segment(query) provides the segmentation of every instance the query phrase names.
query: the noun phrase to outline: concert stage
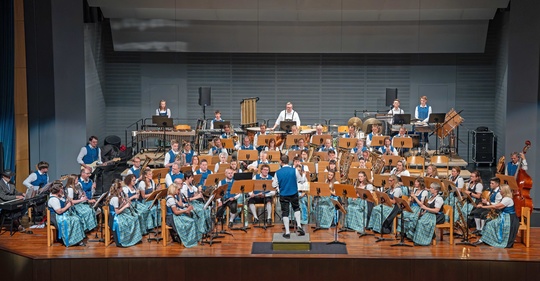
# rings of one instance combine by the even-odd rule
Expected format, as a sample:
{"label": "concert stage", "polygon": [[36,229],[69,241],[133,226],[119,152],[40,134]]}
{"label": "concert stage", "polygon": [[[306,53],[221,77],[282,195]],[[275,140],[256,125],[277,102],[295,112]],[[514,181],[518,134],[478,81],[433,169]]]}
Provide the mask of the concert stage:
{"label": "concert stage", "polygon": [[[281,231],[281,224],[265,230],[251,227],[248,232],[232,231],[235,237],[227,236],[221,239],[221,244],[198,246],[188,249],[175,242],[165,247],[155,242],[149,243],[145,239],[143,243],[129,248],[119,248],[111,245],[105,248],[103,243],[90,242],[84,247],[65,247],[55,243],[51,248],[46,246],[46,229],[33,229],[34,234],[17,233],[11,238],[7,232],[0,235],[0,267],[3,280],[91,280],[95,281],[114,280],[271,280],[281,279],[294,280],[496,280],[530,280],[540,272],[540,243],[534,238],[540,236],[540,229],[531,229],[531,247],[527,248],[518,241],[512,249],[500,249],[484,245],[478,247],[450,245],[446,236],[434,246],[390,247],[398,240],[376,243],[373,236],[358,237],[354,232],[340,233],[339,240],[347,243],[347,254],[251,254],[253,242],[271,242],[273,233]],[[333,230],[321,230],[314,233],[310,228],[311,242],[333,242]]]}

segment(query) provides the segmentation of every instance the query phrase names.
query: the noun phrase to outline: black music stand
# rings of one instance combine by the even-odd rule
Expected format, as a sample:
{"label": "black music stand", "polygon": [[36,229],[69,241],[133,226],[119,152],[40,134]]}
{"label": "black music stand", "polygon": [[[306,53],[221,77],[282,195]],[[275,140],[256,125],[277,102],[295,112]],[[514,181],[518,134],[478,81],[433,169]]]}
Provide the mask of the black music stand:
{"label": "black music stand", "polygon": [[[440,127],[441,129],[441,125],[439,124],[444,124],[446,115],[446,113],[433,113],[429,115],[428,123],[436,123],[436,125],[434,131],[429,135],[432,135],[439,130]],[[439,154],[438,147],[438,135],[436,138],[436,147],[434,155],[438,155]]]}
{"label": "black music stand", "polygon": [[285,133],[290,133],[291,131],[292,126],[294,126],[296,125],[296,121],[281,121],[280,124],[280,128],[281,130],[287,132]]}
{"label": "black music stand", "polygon": [[[452,211],[455,212],[457,208],[456,201],[457,200],[462,201],[461,193],[457,187],[454,183],[448,180],[443,180],[444,183],[448,192],[448,194],[453,194],[453,206],[454,206]],[[453,221],[451,223],[453,227],[456,221],[456,216],[451,216],[453,217]],[[456,211],[460,212],[457,214],[460,218],[459,214],[464,215],[461,213],[461,209],[460,209]],[[455,232],[454,230],[454,236],[459,236]],[[465,220],[465,226],[467,226],[467,222]],[[461,236],[463,237],[465,234],[464,232]]]}
{"label": "black music stand", "polygon": [[[261,220],[259,217],[259,225],[253,227],[258,228],[262,228],[265,230],[270,227],[273,227],[273,225],[267,225],[266,220],[267,215],[266,204],[267,204],[265,195],[267,190],[267,187],[271,187],[272,185],[272,180],[254,180],[253,183],[253,191],[262,191],[263,197],[263,204],[264,202],[263,210],[264,210],[262,214],[263,216],[263,223],[262,227],[260,224]],[[244,202],[245,205],[248,202]],[[243,218],[246,219],[248,218]]]}
{"label": "black music stand", "polygon": [[[200,244],[208,244],[211,246],[215,243],[221,243],[221,241],[214,241],[214,239],[219,238],[224,238],[224,236],[218,234],[225,234],[230,235],[234,237],[233,234],[228,232],[224,230],[224,215],[220,218],[217,217],[217,203],[215,203],[218,199],[222,198],[224,194],[228,187],[228,185],[226,184],[219,187],[213,191],[207,203],[205,204],[204,209],[207,209],[211,202],[214,202],[212,210],[211,216],[213,216],[214,222],[214,233],[209,236],[209,240],[203,240]],[[217,226],[218,218],[221,223],[221,231],[218,232]]]}
{"label": "black music stand", "polygon": [[370,202],[375,205],[375,200],[372,195],[370,191],[366,189],[356,188],[356,191],[360,198],[364,200],[365,202],[366,209],[364,211],[364,225],[363,232],[361,233],[357,233],[359,234],[359,238],[365,236],[374,236],[374,234],[372,233],[366,233],[366,229],[368,226],[367,220],[368,208],[369,208],[368,203]]}
{"label": "black music stand", "polygon": [[[105,242],[104,238],[103,229],[103,221],[104,215],[109,215],[103,213],[102,209],[98,209],[100,210],[99,219],[99,224],[98,222],[99,229],[96,231],[94,239],[89,239],[88,242]],[[92,206],[92,209],[100,208],[103,206],[104,198],[108,196],[109,192],[107,191],[102,194],[96,201]],[[101,237],[97,236],[99,231]]]}
{"label": "black music stand", "polygon": [[216,121],[212,124],[214,124],[214,129],[220,129],[223,133],[223,131],[225,127],[225,126],[229,126],[230,129],[230,121]]}
{"label": "black music stand", "polygon": [[162,127],[163,131],[162,146],[159,147],[155,155],[156,155],[163,149],[164,154],[162,155],[164,156],[166,152],[166,128],[172,128],[173,126],[173,119],[165,116],[154,115],[153,117],[152,115],[152,123]]}
{"label": "black music stand", "polygon": [[[167,194],[167,189],[158,189],[160,190],[155,190],[147,197],[145,201],[152,201],[152,202],[148,208],[149,212],[156,204],[159,205],[159,201],[161,198],[165,198]],[[156,228],[158,229],[151,231],[154,233],[154,237],[151,237],[147,238],[147,242],[155,241],[159,243],[159,242],[164,238],[160,237],[161,232],[159,227]],[[160,212],[159,208],[157,208],[156,212]]]}
{"label": "black music stand", "polygon": [[[338,231],[338,229],[339,219],[336,223],[336,226],[334,230],[334,241],[326,243],[328,245],[335,244],[346,245],[346,243],[338,241],[338,233],[341,231]],[[343,213],[344,217],[347,213],[348,212],[344,209],[342,204],[337,200],[330,198],[331,201],[334,205],[335,209]]]}
{"label": "black music stand", "polygon": [[399,214],[401,215],[400,220],[401,224],[400,231],[400,242],[396,244],[392,244],[391,246],[398,246],[413,247],[413,245],[408,244],[404,242],[405,235],[404,222],[404,216],[403,211],[413,212],[408,203],[403,199],[396,197],[394,199],[399,208]]}
{"label": "black music stand", "polygon": [[394,115],[393,116],[393,125],[399,125],[410,124],[411,120],[411,114],[396,114]]}
{"label": "black music stand", "polygon": [[389,195],[383,192],[375,191],[375,192],[377,196],[380,208],[380,225],[381,223],[380,236],[378,237],[374,237],[377,239],[376,242],[387,241],[392,241],[395,239],[388,238],[384,238],[383,227],[384,220],[382,219],[384,218],[383,213],[383,205],[387,205],[388,207],[392,207],[392,203],[390,201]]}

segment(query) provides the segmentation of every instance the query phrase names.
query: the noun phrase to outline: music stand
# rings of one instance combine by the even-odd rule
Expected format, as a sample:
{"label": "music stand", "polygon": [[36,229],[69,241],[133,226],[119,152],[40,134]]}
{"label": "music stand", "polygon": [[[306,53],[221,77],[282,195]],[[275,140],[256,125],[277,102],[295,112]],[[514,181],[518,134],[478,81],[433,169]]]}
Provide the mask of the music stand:
{"label": "music stand", "polygon": [[388,136],[373,136],[372,139],[371,143],[371,147],[378,146],[384,146],[384,139]]}
{"label": "music stand", "polygon": [[[312,182],[310,185],[310,194],[315,197],[315,196],[319,197],[326,196],[330,196],[331,194],[329,187],[329,184],[325,183],[316,182]],[[313,232],[315,232],[322,229],[328,229],[326,228],[322,228],[320,227],[320,223],[317,217],[318,217],[319,209],[319,204],[317,204],[316,209],[316,216],[315,214],[316,221],[316,225],[311,227],[314,228]]]}
{"label": "music stand", "polygon": [[[477,246],[473,243],[469,241],[469,233],[468,218],[466,218],[464,222],[463,221],[465,228],[465,233],[463,234],[463,238],[461,242],[456,243],[456,245],[467,245],[475,247]],[[455,188],[457,194],[460,194],[460,199],[462,198],[461,196],[465,197],[462,201],[466,200],[470,202],[475,205],[474,202],[474,201],[470,196],[469,194],[465,193],[462,194]],[[458,212],[461,212],[461,209],[459,209]],[[470,216],[470,215],[471,214],[467,215]]]}
{"label": "music stand", "polygon": [[399,149],[400,153],[400,156],[403,156],[404,150],[404,148],[411,149],[413,148],[413,142],[411,137],[394,137],[392,140],[392,146]]}
{"label": "music stand", "polygon": [[[159,202],[160,199],[166,197],[168,189],[164,189],[154,190],[145,200],[146,202],[151,201],[152,201],[148,208],[150,212],[151,208],[155,206],[156,202]],[[162,231],[156,230],[151,231],[154,233],[154,237],[150,237],[146,239],[148,242],[155,241],[159,243],[163,238],[158,236],[162,233],[160,232]],[[159,209],[155,211],[159,212]]]}
{"label": "music stand", "polygon": [[180,172],[184,174],[188,171],[192,171],[192,166],[184,166],[180,168]]}
{"label": "music stand", "polygon": [[414,182],[415,182],[417,177],[405,176],[400,176],[402,184],[409,187],[414,188]]}
{"label": "music stand", "polygon": [[338,142],[338,147],[341,148],[347,149],[351,149],[355,147],[358,140],[358,138],[340,138]]}
{"label": "music stand", "polygon": [[[104,214],[103,211],[100,211],[99,224],[99,229],[96,231],[94,239],[89,239],[88,242],[105,242],[104,236],[103,233],[103,216],[109,214]],[[108,191],[101,194],[101,195],[92,206],[92,210],[93,208],[95,210],[98,206],[102,206],[101,202],[102,203],[104,199],[108,196],[109,192]],[[98,232],[100,232],[101,239],[99,236],[98,236]]]}
{"label": "music stand", "polygon": [[378,187],[379,187],[384,190],[385,187],[390,187],[389,181],[388,180],[390,175],[386,175],[376,174],[374,176],[373,182],[373,186]]}
{"label": "music stand", "polygon": [[374,237],[377,239],[376,242],[387,241],[391,241],[394,239],[388,238],[384,238],[383,229],[383,222],[384,224],[383,215],[383,205],[387,205],[388,207],[392,207],[392,204],[388,195],[384,192],[375,191],[375,193],[378,199],[378,201],[380,208],[380,222],[381,226],[380,233],[380,237]]}
{"label": "music stand", "polygon": [[159,157],[161,157],[165,156],[166,151],[166,129],[167,127],[172,128],[173,126],[173,119],[165,116],[156,115],[152,115],[152,123],[162,127],[163,130],[162,145],[156,152],[156,156],[161,149],[163,149],[163,155]]}
{"label": "music stand", "polygon": [[230,121],[215,121],[213,122],[214,126],[214,129],[221,129],[219,130],[223,131],[226,125],[230,127]]}
{"label": "music stand", "polygon": [[220,163],[219,166],[217,173],[224,173],[226,169],[230,168],[230,164],[228,163]]}
{"label": "music stand", "polygon": [[[446,113],[433,113],[429,115],[428,123],[436,123],[436,126],[434,130],[431,134],[432,135],[433,133],[438,131],[441,126],[440,125],[440,124],[445,122]],[[438,135],[436,138],[436,148],[434,156],[439,154],[438,147]]]}
{"label": "music stand", "polygon": [[317,146],[321,146],[325,143],[326,139],[331,139],[332,141],[332,136],[327,134],[322,134],[324,135],[316,135],[312,136],[312,142],[310,143],[317,145]]}
{"label": "music stand", "polygon": [[365,174],[369,181],[371,181],[372,177],[372,170],[368,168],[352,168],[352,167],[349,169],[348,178],[354,181],[355,180],[358,178],[358,175],[362,170]]}
{"label": "music stand", "polygon": [[257,139],[257,146],[264,146],[262,147],[268,146],[270,139],[274,138],[275,141],[275,135],[259,135]]}
{"label": "music stand", "polygon": [[324,161],[328,161],[328,152],[324,151],[320,151],[322,152],[314,152],[313,156],[318,156],[320,160]]}
{"label": "music stand", "polygon": [[[202,244],[206,243],[210,245],[210,246],[214,243],[221,243],[221,241],[214,241],[214,239],[219,238],[223,238],[224,236],[218,234],[225,234],[230,235],[234,237],[233,234],[228,232],[224,230],[224,216],[221,217],[221,231],[218,232],[217,227],[218,220],[217,213],[217,205],[219,204],[214,203],[214,207],[212,212],[215,220],[214,231],[213,235],[210,236],[210,241],[202,241]],[[224,184],[213,191],[209,199],[205,205],[204,209],[208,208],[208,206],[211,202],[215,202],[223,197],[229,185]]]}
{"label": "music stand", "polygon": [[283,131],[287,131],[285,132],[290,133],[291,131],[292,126],[294,126],[296,125],[296,121],[281,121],[280,124],[280,129]]}
{"label": "music stand", "polygon": [[[387,165],[388,169],[391,170],[390,168],[394,166],[394,167],[398,165],[397,164],[402,158],[402,157],[394,155],[383,155],[382,158]],[[405,165],[404,163],[404,167],[405,169]]]}
{"label": "music stand", "polygon": [[[334,184],[334,189],[335,193],[337,196],[342,195],[342,200],[343,204],[341,205],[347,205],[348,203],[348,197],[355,197],[356,193],[355,189],[353,185],[343,184]],[[347,231],[354,232],[354,230],[348,227],[346,221],[346,213],[345,211],[345,216],[341,217],[343,218],[342,228],[338,231],[341,232]],[[337,230],[337,225],[336,228]]]}
{"label": "music stand", "polygon": [[413,245],[408,244],[404,242],[405,235],[404,222],[404,216],[403,212],[406,211],[413,213],[413,212],[408,203],[408,202],[403,199],[396,197],[394,199],[396,202],[396,204],[399,208],[399,213],[401,214],[400,219],[401,224],[400,231],[400,242],[396,244],[392,244],[391,246],[398,246],[413,247]]}
{"label": "music stand", "polygon": [[[335,244],[346,245],[346,243],[338,241],[338,233],[339,233],[338,229],[339,219],[334,230],[334,241],[326,243],[328,245]],[[344,216],[345,214],[346,216],[347,212],[343,207],[341,203],[337,200],[330,198],[330,199],[334,206],[336,210],[337,210],[343,213]]]}
{"label": "music stand", "polygon": [[234,146],[234,142],[232,138],[225,138],[221,139],[221,140],[223,147],[223,148],[227,149],[231,149],[231,150],[235,148]]}
{"label": "music stand", "polygon": [[366,207],[364,211],[364,225],[362,233],[359,233],[359,238],[365,236],[373,236],[376,234],[370,233],[366,233],[366,229],[368,225],[367,221],[368,207],[369,209],[368,203],[371,202],[372,204],[376,204],[375,199],[374,199],[372,194],[369,190],[360,188],[356,188],[356,191],[359,197],[365,201],[365,205]]}
{"label": "music stand", "polygon": [[219,182],[226,178],[225,173],[216,173],[208,175],[203,184],[203,186],[205,186],[207,187],[216,185],[217,186]]}
{"label": "music stand", "polygon": [[411,114],[394,114],[393,117],[392,124],[395,125],[399,125],[410,124],[411,122]]}
{"label": "music stand", "polygon": [[[272,180],[254,180],[253,183],[253,192],[257,191],[261,191],[263,195],[263,204],[264,202],[263,211],[263,224],[261,227],[260,222],[261,221],[259,218],[259,225],[253,227],[259,228],[263,228],[265,230],[270,227],[273,227],[273,225],[267,225],[266,222],[267,213],[266,206],[266,194],[268,187],[272,187]],[[248,204],[245,201],[244,204]]]}
{"label": "music stand", "polygon": [[[253,184],[254,180],[249,179],[251,180],[235,180],[231,189],[230,193],[232,194],[236,194],[241,193],[243,200],[243,204],[244,202],[241,212],[248,211],[247,210],[247,203],[245,200],[245,194],[248,192],[253,192],[254,182]],[[247,215],[246,217],[247,212],[245,212],[245,214],[241,213],[241,216],[244,215],[244,225],[242,227],[238,228],[229,228],[232,230],[241,230],[247,233],[247,229],[251,228],[246,224],[248,224]]]}
{"label": "music stand", "polygon": [[267,151],[267,158],[269,162],[276,162],[280,161],[281,153],[280,151]]}
{"label": "music stand", "polygon": [[242,161],[246,161],[250,162],[257,161],[258,157],[258,151],[256,150],[239,150],[238,153],[238,160]]}
{"label": "music stand", "polygon": [[428,177],[424,177],[424,181],[426,186],[426,189],[429,189],[431,184],[434,183],[438,184],[442,188],[443,185],[441,180],[437,178]]}
{"label": "music stand", "polygon": [[286,144],[288,148],[289,148],[294,145],[297,145],[297,143],[299,139],[304,139],[305,141],[305,136],[303,135],[287,135],[286,138]]}

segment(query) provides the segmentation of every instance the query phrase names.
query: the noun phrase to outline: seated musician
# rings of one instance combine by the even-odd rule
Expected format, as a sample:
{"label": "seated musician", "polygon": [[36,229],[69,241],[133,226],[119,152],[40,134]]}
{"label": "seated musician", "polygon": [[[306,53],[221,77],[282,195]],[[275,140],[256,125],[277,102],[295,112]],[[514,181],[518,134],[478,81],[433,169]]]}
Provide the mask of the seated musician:
{"label": "seated musician", "polygon": [[[387,234],[387,233],[391,233],[393,220],[397,215],[399,210],[398,206],[394,205],[394,207],[389,207],[383,204],[383,209],[382,222],[381,219],[381,210],[379,206],[375,207],[372,212],[369,223],[369,228],[376,232]],[[394,175],[390,175],[388,179],[389,185],[390,183],[390,188],[384,190],[384,192],[388,194],[390,198],[390,203],[394,204],[397,202],[393,199],[396,197],[402,198],[402,189],[398,181],[398,177]]]}
{"label": "seated musician", "polygon": [[171,146],[171,150],[169,150],[169,152],[165,154],[164,162],[164,166],[167,168],[171,168],[172,164],[176,162],[177,163],[179,163],[181,156],[179,148],[179,144],[177,140],[173,139],[170,142]]}
{"label": "seated musician", "polygon": [[149,207],[152,205],[152,201],[144,201],[156,190],[161,189],[161,184],[158,186],[153,180],[153,174],[151,169],[147,168],[143,173],[143,179],[139,182],[138,186],[140,194],[140,199],[143,200],[147,208],[150,208],[149,214],[150,213],[147,222],[146,229],[153,229],[161,225],[160,214],[156,205]]}
{"label": "seated musician", "polygon": [[[202,175],[201,179],[199,183],[195,183],[193,184],[199,185],[203,185],[208,175],[212,174],[212,171],[208,170],[208,163],[206,159],[202,159],[198,170],[193,174],[198,175]],[[205,188],[207,187],[203,186],[203,190],[207,189]]]}
{"label": "seated musician", "polygon": [[91,136],[87,145],[81,148],[81,149],[77,157],[77,161],[81,166],[86,168],[90,168],[89,164],[96,162],[97,164],[101,164],[102,163],[101,158],[101,151],[99,147],[97,146],[98,144],[98,138],[94,136]]}
{"label": "seated musician", "polygon": [[343,135],[342,138],[358,138],[358,135],[355,127],[353,126],[348,126],[348,132]]}
{"label": "seated musician", "polygon": [[230,164],[227,162],[228,158],[228,154],[222,152],[222,153],[219,154],[219,158],[220,162],[215,164],[213,173],[218,173],[219,169],[222,164]]}
{"label": "seated musician", "polygon": [[235,173],[242,173],[243,171],[240,167],[240,166],[237,160],[233,159],[235,160],[232,160],[230,164],[230,169],[233,171],[233,175]]}
{"label": "seated musician", "polygon": [[259,166],[263,164],[269,164],[269,162],[267,158],[267,153],[266,151],[262,151],[259,156],[259,160],[255,161],[247,166],[249,171],[253,171],[253,173],[258,173],[259,171]]}
{"label": "seated musician", "polygon": [[190,164],[191,164],[191,169],[193,173],[194,171],[194,173],[198,170],[199,166],[199,157],[196,155],[195,154],[192,158],[192,160]]}
{"label": "seated musician", "polygon": [[131,201],[124,194],[122,187],[122,182],[119,180],[115,180],[109,191],[109,196],[106,202],[109,206],[109,214],[111,218],[109,221],[109,226],[113,233],[113,236],[117,247],[128,247],[140,243],[142,239],[142,234],[141,230],[143,227],[139,218],[133,211],[131,207]]}
{"label": "seated musician", "polygon": [[159,104],[159,106],[156,110],[155,114],[159,116],[170,118],[171,118],[171,110],[166,106],[166,102],[165,100],[161,100]]}
{"label": "seated musician", "polygon": [[[261,191],[254,191],[249,193],[248,204],[251,212],[254,218],[254,223],[258,223],[259,219],[255,204],[260,204],[265,203],[267,224],[272,224],[271,218],[272,212],[272,200],[274,195],[276,191],[272,190],[264,193]],[[272,180],[273,177],[269,175],[270,167],[266,164],[260,164],[260,173],[254,175],[252,180]],[[271,185],[266,187],[271,190]]]}
{"label": "seated musician", "polygon": [[228,206],[230,212],[229,223],[228,225],[231,229],[235,219],[238,214],[238,207],[237,209],[238,204],[237,200],[241,197],[241,194],[230,194],[234,181],[233,176],[233,172],[230,168],[225,171],[226,178],[222,180],[219,184],[219,186],[226,185],[228,186],[227,190],[225,194],[218,204],[221,205],[220,206],[217,212],[217,217],[219,218],[225,216],[225,210]]}
{"label": "seated musician", "polygon": [[255,147],[251,144],[251,140],[249,136],[245,136],[243,139],[243,144],[241,145],[237,145],[235,148],[238,150],[255,150]]}
{"label": "seated musician", "polygon": [[89,201],[78,180],[78,175],[70,175],[67,180],[65,188],[67,192],[66,195],[72,202],[72,207],[75,211],[75,214],[80,218],[83,223],[84,227],[84,231],[87,232],[93,229],[97,226],[96,213],[94,209],[87,203]]}
{"label": "seated musician", "polygon": [[[368,135],[366,138],[366,145],[367,147],[371,147],[372,146],[371,143],[373,139],[374,136],[382,136],[381,132],[381,128],[380,125],[376,124],[372,125],[372,132],[368,134]],[[379,146],[374,146],[375,149],[379,149],[381,147]]]}
{"label": "seated musician", "polygon": [[205,224],[210,218],[210,209],[204,209],[204,204],[205,204],[202,191],[202,187],[198,187],[194,185],[193,181],[194,179],[193,175],[190,171],[186,171],[185,178],[184,182],[180,191],[182,199],[181,201],[190,205],[193,206],[193,212],[197,215],[195,220],[197,227],[198,231],[203,234],[208,232],[210,226]]}
{"label": "seated musician", "polygon": [[210,129],[215,129],[214,124],[214,122],[221,122],[225,121],[221,118],[221,114],[219,110],[216,110],[215,113],[215,118],[211,121],[210,125]]}
{"label": "seated musician", "polygon": [[332,160],[336,161],[337,164],[338,161],[338,157],[337,159],[336,151],[334,150],[329,150],[328,153],[328,161],[332,161]]}
{"label": "seated musician", "polygon": [[26,186],[29,191],[44,187],[49,181],[48,171],[49,165],[47,162],[41,161],[37,164],[37,171],[36,171],[32,173],[23,181],[23,185]]}
{"label": "seated musician", "polygon": [[78,181],[82,188],[85,193],[86,197],[88,198],[88,202],[91,204],[95,203],[95,200],[93,199],[93,195],[95,191],[96,187],[96,183],[91,180],[90,177],[92,173],[91,168],[83,168],[79,177]]}
{"label": "seated musician", "polygon": [[361,154],[363,151],[367,151],[367,147],[364,146],[364,140],[362,139],[358,139],[355,147],[351,149],[351,153],[355,153],[359,155],[358,156],[357,158],[359,158],[363,155]]}
{"label": "seated musician", "polygon": [[166,204],[167,208],[166,215],[166,224],[171,227],[178,236],[174,235],[171,235],[175,241],[180,242],[188,249],[197,245],[199,240],[202,238],[202,234],[198,231],[195,219],[192,216],[194,206],[185,204],[179,199],[181,188],[176,184],[172,184],[168,189],[168,193],[166,199]]}
{"label": "seated musician", "polygon": [[227,149],[223,147],[223,145],[220,138],[216,137],[213,140],[214,145],[209,151],[208,155],[213,155],[211,156],[218,155],[223,152],[228,154]]}
{"label": "seated musician", "polygon": [[258,151],[260,152],[264,149],[267,147],[263,145],[259,146],[258,143],[258,137],[262,135],[268,135],[268,133],[266,130],[267,127],[265,123],[262,123],[260,126],[260,132],[257,132],[254,136],[254,142],[253,144]]}
{"label": "seated musician", "polygon": [[470,214],[474,217],[476,228],[477,229],[471,233],[475,234],[480,235],[482,234],[482,230],[485,224],[487,216],[490,210],[486,208],[482,208],[481,205],[495,205],[501,202],[502,198],[502,194],[500,192],[500,179],[496,177],[490,178],[490,187],[489,196],[488,200],[481,198],[481,202],[474,208],[472,210]]}
{"label": "seated musician", "polygon": [[140,176],[141,161],[140,157],[136,156],[132,159],[133,166],[127,170],[127,175],[132,174],[138,179]]}
{"label": "seated musician", "polygon": [[224,125],[224,133],[220,135],[220,139],[233,139],[233,147],[236,149],[239,144],[237,143],[238,136],[236,133],[232,132],[231,131],[230,125],[226,125],[228,124]]}
{"label": "seated musician", "polygon": [[[414,212],[403,211],[404,221],[404,225],[405,235],[411,239],[413,238],[418,221],[421,210],[420,206],[418,202],[427,202],[427,199],[429,199],[429,192],[426,188],[424,178],[420,177],[417,177],[414,182],[414,185],[410,194],[409,201],[410,208]],[[398,229],[401,230],[401,220],[398,220],[399,225]]]}
{"label": "seated musician", "polygon": [[435,236],[434,232],[436,224],[441,224],[445,222],[445,216],[443,208],[444,204],[444,200],[441,195],[441,186],[436,183],[431,183],[429,191],[430,193],[430,197],[425,204],[420,200],[418,200],[418,197],[414,197],[421,210],[419,216],[418,222],[416,225],[412,239],[416,245],[420,245],[425,246],[430,245]]}
{"label": "seated musician", "polygon": [[427,166],[426,169],[424,176],[424,177],[439,178],[438,174],[438,170],[436,166],[433,164],[431,164]]}
{"label": "seated musician", "polygon": [[148,225],[152,225],[151,211],[148,206],[145,202],[138,200],[141,198],[140,193],[136,186],[136,180],[134,175],[128,175],[124,180],[124,185],[122,189],[123,194],[126,200],[129,200],[131,207],[129,208],[133,211],[132,215],[138,217],[141,225],[141,232],[143,235],[147,234],[149,229]]}
{"label": "seated musician", "polygon": [[[298,156],[293,158],[293,166],[302,171],[301,175],[301,179],[297,181],[299,201],[300,208],[301,214],[301,224],[307,224],[309,219],[308,208],[308,198],[306,190],[308,189],[308,180],[306,175],[309,175],[310,172],[308,166],[301,163],[305,161],[303,161],[302,156]],[[307,151],[302,149],[302,154],[305,154],[307,160]]]}
{"label": "seated musician", "polygon": [[496,215],[487,221],[482,232],[482,237],[474,244],[478,245],[485,243],[494,247],[507,248],[512,248],[519,229],[519,219],[516,215],[512,191],[508,185],[502,185],[500,189],[502,197],[501,201],[495,204],[482,205],[479,207],[487,209],[499,211],[498,217]]}
{"label": "seated musician", "polygon": [[[461,192],[464,186],[464,181],[462,177],[460,175],[461,170],[459,166],[455,166],[451,168],[451,173],[449,177],[449,181],[453,182],[457,189]],[[453,208],[454,212],[454,218],[458,218],[459,217],[459,213],[457,213],[458,208],[456,208],[456,202],[457,198],[456,198],[454,193],[449,193],[445,200],[445,205],[449,205]]]}
{"label": "seated musician", "polygon": [[66,247],[77,245],[82,246],[86,246],[82,239],[86,238],[84,231],[84,225],[82,221],[71,209],[73,202],[65,197],[63,184],[59,182],[56,182],[52,184],[50,196],[47,204],[51,214],[51,223],[56,227],[58,238],[61,239]]}
{"label": "seated musician", "polygon": [[305,150],[309,149],[305,146],[305,140],[301,138],[302,139],[298,139],[296,144],[291,146],[290,150],[301,151],[301,150]]}
{"label": "seated musician", "polygon": [[325,169],[324,172],[333,171],[337,171],[337,163],[335,159],[331,159],[333,160],[330,160],[328,165]]}
{"label": "seated musician", "polygon": [[299,132],[298,126],[294,125],[291,127],[291,131],[290,134],[293,135],[300,135],[300,130]]}
{"label": "seated musician", "polygon": [[300,153],[301,161],[302,162],[307,162],[308,160],[309,155],[308,154],[308,150],[301,150],[301,155]]}
{"label": "seated musician", "polygon": [[332,140],[330,138],[326,138],[325,141],[324,145],[319,148],[318,151],[319,152],[327,152],[331,150],[335,150],[332,145]]}
{"label": "seated musician", "polygon": [[[405,127],[401,126],[399,129],[399,133],[392,137],[392,143],[394,142],[394,138],[410,138],[410,137],[407,133],[407,131]],[[398,149],[404,153],[405,153],[409,151],[409,148],[400,148]]]}
{"label": "seated musician", "polygon": [[313,143],[313,138],[314,136],[318,136],[323,135],[323,126],[319,124],[316,126],[316,130],[315,134],[310,137],[310,143]]}
{"label": "seated musician", "polygon": [[[374,204],[360,197],[357,192],[357,198],[352,196],[348,198],[346,221],[347,227],[355,230],[358,232],[363,232],[368,223]],[[368,190],[373,193],[373,185],[369,181],[365,172],[361,170],[358,174],[358,177],[354,184],[355,189],[361,189]]]}
{"label": "seated musician", "polygon": [[[481,202],[481,198],[483,187],[481,176],[479,171],[475,170],[475,171],[471,172],[470,180],[466,188],[461,192],[468,194],[475,202],[477,204]],[[472,210],[474,205],[471,202],[467,201],[462,205],[462,212],[464,217],[468,219],[468,216]],[[472,223],[467,222],[467,225],[472,225]]]}
{"label": "seated musician", "polygon": [[[15,187],[11,182],[11,179],[14,174],[11,170],[5,170],[1,173],[0,186],[0,203],[14,200],[19,199],[21,200],[25,198],[25,194],[18,191]],[[19,232],[24,232],[25,228],[20,224],[19,220],[14,220],[14,227],[18,228]],[[0,211],[1,213],[1,208]]]}
{"label": "seated musician", "polygon": [[186,142],[183,144],[183,148],[181,152],[182,153],[185,155],[185,161],[184,166],[188,166],[191,165],[193,157],[193,156],[197,155],[197,152],[192,149],[192,146],[190,142]]}
{"label": "seated musician", "polygon": [[336,199],[333,185],[340,182],[338,182],[335,177],[336,170],[329,170],[327,173],[327,178],[325,179],[325,183],[329,184],[329,188],[332,196],[327,197],[327,196],[314,199],[314,203],[316,204],[315,210],[317,210],[317,222],[321,228],[329,228],[336,225],[336,211],[334,206],[330,199],[331,198]]}
{"label": "seated musician", "polygon": [[390,172],[390,174],[394,174],[395,175],[399,178],[402,176],[410,176],[410,173],[406,168],[405,160],[401,160],[396,163],[396,167],[393,168]]}
{"label": "seated musician", "polygon": [[513,152],[511,155],[511,159],[512,160],[507,163],[505,171],[505,175],[509,175],[514,176],[517,170],[518,166],[523,170],[526,171],[528,170],[528,167],[524,152],[517,153],[519,152]]}
{"label": "seated musician", "polygon": [[280,149],[277,145],[275,138],[270,138],[268,144],[269,145],[264,148],[265,151],[280,151]]}
{"label": "seated musician", "polygon": [[398,156],[398,152],[396,148],[395,148],[391,145],[391,141],[390,137],[385,137],[384,140],[384,146],[380,147],[379,150],[383,155],[391,155]]}
{"label": "seated musician", "polygon": [[173,183],[177,183],[177,184],[181,185],[184,178],[184,174],[180,171],[180,167],[178,163],[173,163],[171,167],[171,171],[169,171],[166,175],[165,180],[167,188],[168,187]]}

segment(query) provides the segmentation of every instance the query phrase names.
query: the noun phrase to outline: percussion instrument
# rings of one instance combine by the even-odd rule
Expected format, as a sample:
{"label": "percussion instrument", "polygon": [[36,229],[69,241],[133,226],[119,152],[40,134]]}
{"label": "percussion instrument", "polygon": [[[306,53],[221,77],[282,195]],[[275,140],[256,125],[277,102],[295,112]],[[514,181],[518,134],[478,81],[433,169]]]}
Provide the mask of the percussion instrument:
{"label": "percussion instrument", "polygon": [[179,125],[174,126],[175,130],[182,131],[191,131],[191,126],[183,124],[179,124]]}
{"label": "percussion instrument", "polygon": [[195,130],[185,131],[174,131],[170,130],[165,132],[161,131],[132,131],[132,137],[136,138],[136,142],[141,142],[150,138],[163,138],[165,133],[165,140],[168,141],[175,139],[179,141],[183,141],[182,140],[190,142],[195,136]]}

